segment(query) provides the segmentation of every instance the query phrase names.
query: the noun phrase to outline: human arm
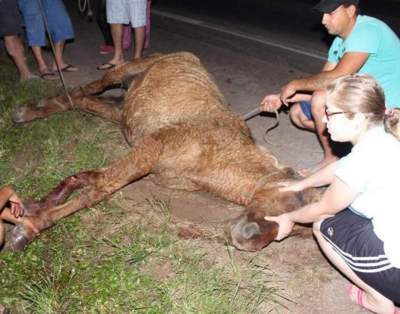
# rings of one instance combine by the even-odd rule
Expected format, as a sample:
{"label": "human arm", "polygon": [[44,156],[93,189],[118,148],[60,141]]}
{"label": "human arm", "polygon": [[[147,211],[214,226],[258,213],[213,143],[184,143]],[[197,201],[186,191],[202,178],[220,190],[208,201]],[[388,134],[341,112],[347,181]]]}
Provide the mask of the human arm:
{"label": "human arm", "polygon": [[280,95],[281,95],[281,101],[286,104],[293,101],[290,99],[299,91],[306,91],[311,92],[325,89],[329,83],[340,76],[357,73],[367,60],[369,55],[367,52],[346,52],[337,64],[334,64],[328,61],[324,66],[321,72],[307,78],[297,79],[290,82],[282,88]]}
{"label": "human arm", "polygon": [[320,200],[302,207],[300,209],[274,217],[266,216],[265,219],[269,221],[274,221],[278,223],[279,227],[278,235],[277,235],[276,240],[281,240],[290,234],[295,223],[309,223],[318,221],[334,215],[350,205],[356,197],[356,193],[350,189],[350,187],[340,179],[336,177],[334,177],[333,181]]}
{"label": "human arm", "polygon": [[11,206],[10,210],[13,215],[17,218],[23,215],[23,207],[22,202],[18,196],[13,189],[9,186],[6,186],[0,189],[0,212],[7,202],[10,202]]}
{"label": "human arm", "polygon": [[337,161],[336,161],[320,169],[316,172],[312,174],[312,175],[301,180],[280,182],[279,185],[281,185],[280,192],[288,192],[290,191],[295,192],[302,191],[308,188],[315,187],[319,187],[327,185],[332,183],[335,177],[334,172],[337,165]]}
{"label": "human arm", "polygon": [[[279,109],[282,105],[281,94],[268,94],[262,99],[261,104],[262,111],[271,112],[272,112]],[[311,94],[294,92],[294,95],[287,101],[289,102],[284,104],[287,106],[290,105],[287,103],[293,103],[303,101],[310,101],[311,99]],[[328,71],[334,69],[335,65],[335,64],[328,62],[326,62],[322,70],[323,71]],[[285,90],[285,87],[291,84],[293,82],[291,82],[281,88],[281,90]]]}
{"label": "human arm", "polygon": [[[267,112],[273,112],[281,107],[283,103],[282,103],[280,94],[269,94],[264,97],[264,98],[261,103],[261,110]],[[310,101],[311,99],[311,95],[309,94],[297,93],[290,99],[291,104],[292,103],[303,101]],[[288,103],[284,105],[288,106]]]}

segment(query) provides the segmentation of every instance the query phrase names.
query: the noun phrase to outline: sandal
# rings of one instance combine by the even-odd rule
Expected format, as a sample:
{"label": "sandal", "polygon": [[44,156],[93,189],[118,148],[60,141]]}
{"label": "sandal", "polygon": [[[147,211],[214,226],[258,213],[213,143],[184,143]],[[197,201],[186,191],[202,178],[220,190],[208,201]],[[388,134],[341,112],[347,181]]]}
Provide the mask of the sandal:
{"label": "sandal", "polygon": [[51,81],[55,80],[59,80],[59,76],[52,72],[48,72],[40,74],[40,78],[44,80]]}
{"label": "sandal", "polygon": [[78,69],[77,67],[70,64],[68,64],[62,68],[60,68],[60,71],[65,72],[75,72],[79,71],[79,67]]}
{"label": "sandal", "polygon": [[108,63],[109,62],[102,64],[96,67],[98,71],[99,70],[108,70],[113,68],[117,65],[116,64]]}

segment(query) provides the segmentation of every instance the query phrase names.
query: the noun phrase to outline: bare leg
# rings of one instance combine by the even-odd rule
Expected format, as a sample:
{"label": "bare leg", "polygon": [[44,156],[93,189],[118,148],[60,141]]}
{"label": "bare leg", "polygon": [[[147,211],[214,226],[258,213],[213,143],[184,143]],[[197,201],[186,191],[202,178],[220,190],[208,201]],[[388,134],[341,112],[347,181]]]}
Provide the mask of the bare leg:
{"label": "bare leg", "polygon": [[364,291],[365,293],[363,300],[363,305],[368,309],[374,312],[382,314],[391,314],[395,313],[395,307],[392,301],[388,299],[375,290],[360,279],[345,262],[333,249],[331,245],[325,240],[320,230],[321,221],[316,223],[314,223],[313,230],[315,236],[322,250],[328,259],[350,280],[360,289]]}
{"label": "bare leg", "polygon": [[48,73],[50,72],[45,61],[43,57],[42,50],[40,46],[34,46],[33,48],[32,46],[32,51],[38,66],[39,72],[41,74]]}
{"label": "bare leg", "polygon": [[[153,169],[157,162],[162,149],[162,143],[150,137],[147,137],[138,142],[134,150],[124,157],[116,161],[108,167],[98,172],[90,172],[86,182],[79,186],[84,188],[82,192],[69,201],[61,205],[47,209],[42,210],[35,215],[24,218],[32,223],[35,227],[41,231],[50,227],[62,218],[67,216],[81,209],[92,206],[103,200],[106,196],[111,194],[129,183],[146,175]],[[12,242],[13,247],[20,250],[37,236],[21,226],[14,230]]]}
{"label": "bare leg", "polygon": [[324,153],[324,159],[318,164],[310,169],[304,169],[299,171],[299,174],[303,176],[308,176],[338,159],[333,153],[331,145],[330,146],[329,136],[326,132],[326,123],[323,122],[323,118],[325,114],[325,93],[321,91],[317,91],[313,93],[311,104],[311,109],[314,120],[309,120],[307,116],[306,117],[301,108],[300,104],[293,105],[290,111],[290,117],[294,124],[301,128],[309,130],[316,131],[319,140],[323,149]]}
{"label": "bare leg", "polygon": [[303,129],[315,131],[315,124],[313,120],[309,120],[308,118],[303,112],[299,103],[295,103],[297,104],[292,105],[290,109],[290,117],[292,122],[298,127]]}
{"label": "bare leg", "polygon": [[316,91],[313,95],[312,100],[311,107],[316,129],[317,135],[320,142],[322,146],[324,153],[324,158],[319,165],[319,169],[335,161],[339,158],[333,154],[332,148],[330,144],[329,138],[329,134],[327,134],[326,129],[326,123],[322,121],[325,114],[325,92],[320,91]]}
{"label": "bare leg", "polygon": [[135,34],[135,40],[134,55],[134,59],[137,59],[142,57],[143,47],[144,47],[145,35],[145,26],[141,26],[143,27],[134,28]]}
{"label": "bare leg", "polygon": [[109,61],[109,63],[117,65],[123,63],[124,61],[122,43],[123,25],[121,24],[110,24],[111,26],[111,32],[113,40],[114,46],[114,54],[113,58]]}
{"label": "bare leg", "polygon": [[5,36],[4,38],[5,46],[9,55],[10,55],[16,65],[20,75],[20,80],[22,81],[27,79],[32,76],[32,74],[26,62],[23,45],[20,39],[17,35],[13,35],[11,36]]}
{"label": "bare leg", "polygon": [[65,41],[61,41],[54,44],[55,54],[55,62],[57,63],[57,67],[55,63],[53,65],[53,70],[56,71],[58,66],[59,69],[61,69],[67,66],[68,65],[64,62],[63,55],[65,45]]}

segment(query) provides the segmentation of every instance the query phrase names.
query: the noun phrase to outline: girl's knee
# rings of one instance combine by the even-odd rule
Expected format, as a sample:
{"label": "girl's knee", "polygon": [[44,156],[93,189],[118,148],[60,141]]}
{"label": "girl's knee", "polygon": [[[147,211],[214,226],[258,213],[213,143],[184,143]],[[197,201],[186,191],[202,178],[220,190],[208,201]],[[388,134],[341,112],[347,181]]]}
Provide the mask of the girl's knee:
{"label": "girl's knee", "polygon": [[321,230],[320,227],[321,229],[321,225],[323,221],[324,220],[319,220],[321,221],[314,222],[313,225],[313,232],[314,236],[319,237],[317,238],[321,238],[322,236]]}

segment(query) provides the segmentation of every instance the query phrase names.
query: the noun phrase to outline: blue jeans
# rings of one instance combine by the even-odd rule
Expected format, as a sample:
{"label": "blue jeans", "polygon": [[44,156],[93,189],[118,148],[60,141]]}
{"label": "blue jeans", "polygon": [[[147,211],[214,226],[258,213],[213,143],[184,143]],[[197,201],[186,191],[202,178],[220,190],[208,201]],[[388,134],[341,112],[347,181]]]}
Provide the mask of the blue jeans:
{"label": "blue jeans", "polygon": [[[49,29],[49,33],[54,43],[74,38],[74,33],[71,21],[63,3],[62,0],[41,0],[43,6],[43,10],[46,17]],[[46,37],[46,32],[44,20],[42,14],[40,5],[38,0],[18,0],[19,7],[21,11],[26,29],[26,32],[29,46],[45,46],[47,42]]]}

